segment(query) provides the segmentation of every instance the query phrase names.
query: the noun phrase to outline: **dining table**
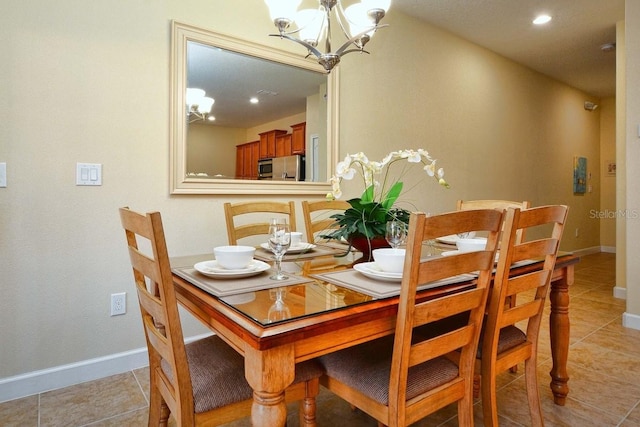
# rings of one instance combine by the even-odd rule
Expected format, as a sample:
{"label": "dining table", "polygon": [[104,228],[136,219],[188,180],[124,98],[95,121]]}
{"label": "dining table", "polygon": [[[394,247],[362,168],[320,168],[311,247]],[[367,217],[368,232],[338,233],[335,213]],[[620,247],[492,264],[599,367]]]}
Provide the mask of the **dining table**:
{"label": "dining table", "polygon": [[[255,267],[249,272],[225,275],[215,268],[207,270],[213,261],[213,253],[171,258],[172,275],[179,304],[244,357],[246,379],[254,391],[251,420],[253,426],[284,426],[286,421],[284,391],[293,381],[297,363],[394,333],[400,290],[400,279],[378,271],[369,263],[357,263],[357,253],[345,252],[334,245],[310,245],[305,252],[285,255],[282,267],[288,279],[279,281],[271,279],[273,257],[266,248],[258,246],[254,257]],[[569,288],[574,280],[574,266],[580,261],[578,256],[568,252],[559,252],[550,288],[550,310],[549,325],[552,362],[550,387],[556,404],[563,405],[569,392],[567,366],[570,331],[569,308]],[[465,290],[475,285],[475,276],[463,275],[418,287],[417,301],[426,300]],[[541,259],[512,266],[511,275],[525,274],[541,267]],[[429,245],[424,252],[425,256],[442,256],[442,249]]]}

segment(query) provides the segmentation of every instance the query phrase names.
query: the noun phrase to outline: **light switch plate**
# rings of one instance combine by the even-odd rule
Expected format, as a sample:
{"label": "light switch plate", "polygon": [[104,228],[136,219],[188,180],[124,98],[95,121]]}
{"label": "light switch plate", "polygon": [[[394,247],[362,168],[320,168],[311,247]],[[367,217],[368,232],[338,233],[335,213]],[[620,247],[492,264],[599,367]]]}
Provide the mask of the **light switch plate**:
{"label": "light switch plate", "polygon": [[0,162],[0,187],[3,188],[7,187],[6,162]]}
{"label": "light switch plate", "polygon": [[76,186],[98,186],[102,185],[102,164],[84,163],[77,163],[76,178]]}

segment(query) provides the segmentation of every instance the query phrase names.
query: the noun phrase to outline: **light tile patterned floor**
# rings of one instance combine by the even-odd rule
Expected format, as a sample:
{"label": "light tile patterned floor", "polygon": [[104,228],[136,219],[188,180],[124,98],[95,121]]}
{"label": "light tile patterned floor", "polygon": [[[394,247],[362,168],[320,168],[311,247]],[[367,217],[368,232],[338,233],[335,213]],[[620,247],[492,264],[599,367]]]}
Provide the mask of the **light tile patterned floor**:
{"label": "light tile patterned floor", "polygon": [[[602,253],[584,257],[576,269],[575,284],[570,288],[571,344],[569,357],[570,393],[564,408],[553,404],[548,373],[551,367],[547,325],[543,325],[539,357],[539,382],[546,426],[626,426],[640,426],[640,331],[622,328],[621,318],[626,302],[612,297],[615,283],[615,255]],[[110,377],[0,404],[0,426],[146,426],[148,396],[148,370],[142,369]],[[527,411],[522,365],[517,372],[502,374],[499,379],[498,403],[502,426],[526,426],[530,424]],[[352,411],[344,401],[323,390],[318,401],[318,426],[377,426],[376,421],[359,411]],[[454,407],[448,407],[414,425],[417,426],[457,426]],[[290,406],[289,426],[298,426],[296,407]],[[227,426],[232,427],[250,426],[249,419],[242,419]],[[476,404],[476,426],[482,426],[481,406]]]}

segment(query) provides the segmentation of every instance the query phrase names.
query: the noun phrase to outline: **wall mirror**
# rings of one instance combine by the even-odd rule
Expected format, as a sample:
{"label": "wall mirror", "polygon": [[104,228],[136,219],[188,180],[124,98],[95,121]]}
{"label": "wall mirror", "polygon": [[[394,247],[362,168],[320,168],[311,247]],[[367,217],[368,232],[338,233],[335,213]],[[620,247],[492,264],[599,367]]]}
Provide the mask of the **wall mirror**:
{"label": "wall mirror", "polygon": [[[173,21],[172,25],[171,76],[170,187],[173,194],[325,194],[330,191],[329,178],[337,161],[338,149],[338,69],[328,75],[316,62],[298,55]],[[296,161],[295,172],[291,172],[291,161]],[[285,164],[285,171],[278,169],[280,164]]]}

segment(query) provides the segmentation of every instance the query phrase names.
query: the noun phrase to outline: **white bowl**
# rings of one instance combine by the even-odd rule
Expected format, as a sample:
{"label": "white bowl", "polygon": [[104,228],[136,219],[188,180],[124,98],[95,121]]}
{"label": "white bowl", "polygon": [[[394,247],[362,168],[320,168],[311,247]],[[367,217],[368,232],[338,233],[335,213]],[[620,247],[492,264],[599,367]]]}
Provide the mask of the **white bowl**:
{"label": "white bowl", "polygon": [[242,269],[247,267],[253,259],[255,248],[250,246],[222,246],[214,248],[214,253],[217,263],[223,268],[231,270]]}
{"label": "white bowl", "polygon": [[376,264],[383,272],[400,273],[403,271],[406,249],[381,248],[383,249],[373,249],[372,254]]}
{"label": "white bowl", "polygon": [[478,237],[476,238],[462,238],[457,240],[456,243],[457,249],[462,252],[479,251],[485,249],[487,242],[487,238]]}

